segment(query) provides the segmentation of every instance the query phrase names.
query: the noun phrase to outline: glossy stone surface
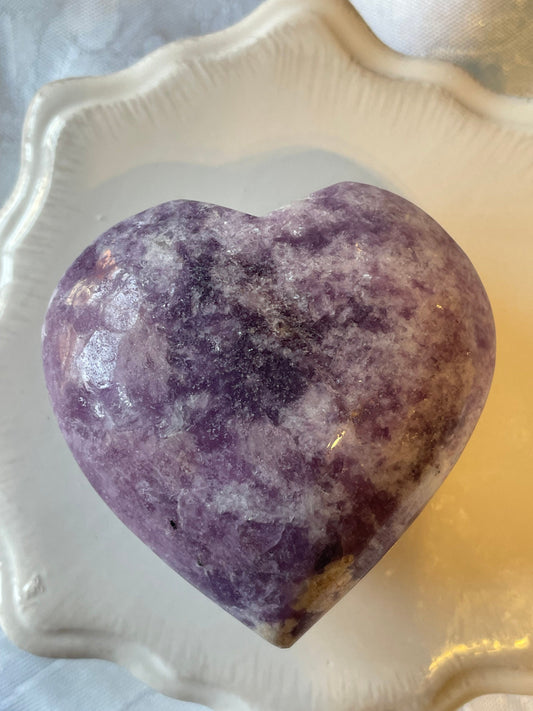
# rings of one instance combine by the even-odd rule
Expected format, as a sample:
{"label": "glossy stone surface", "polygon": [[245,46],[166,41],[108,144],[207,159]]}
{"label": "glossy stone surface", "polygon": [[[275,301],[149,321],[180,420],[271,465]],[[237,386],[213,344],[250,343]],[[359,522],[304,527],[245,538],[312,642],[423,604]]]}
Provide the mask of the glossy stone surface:
{"label": "glossy stone surface", "polygon": [[109,229],[72,264],[53,295],[43,329],[43,359],[47,384],[60,428],[85,475],[114,512],[171,567],[237,618],[279,646],[289,646],[363,576],[400,536],[452,468],[475,426],[490,387],[495,355],[494,325],[487,296],[471,263],[449,236],[421,210],[398,196],[367,185],[340,183],[262,218],[199,202],[175,201],[154,207]]}

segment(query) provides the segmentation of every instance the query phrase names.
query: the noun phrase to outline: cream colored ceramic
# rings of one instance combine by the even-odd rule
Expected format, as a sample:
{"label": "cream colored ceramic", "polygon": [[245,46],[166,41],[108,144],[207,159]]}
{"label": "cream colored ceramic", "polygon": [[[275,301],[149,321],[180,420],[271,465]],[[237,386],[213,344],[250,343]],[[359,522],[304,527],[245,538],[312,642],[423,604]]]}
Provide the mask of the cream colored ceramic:
{"label": "cream colored ceramic", "polygon": [[[15,191],[0,215],[0,363],[2,386],[0,431],[1,623],[17,644],[39,654],[104,657],[118,661],[161,691],[227,711],[450,711],[475,694],[496,691],[533,693],[533,377],[533,103],[489,93],[453,66],[399,57],[379,44],[344,0],[270,0],[245,21],[223,33],[166,46],[126,71],[106,77],[77,79],[44,86],[31,105],[24,129],[22,170]],[[238,623],[179,578],[135,538],[102,503],[77,468],[57,428],[46,395],[40,364],[40,325],[54,285],[75,256],[107,226],[152,204],[179,197],[217,202],[260,214],[320,187],[344,179],[366,180],[395,190],[423,207],[453,235],[479,269],[493,304],[498,334],[498,364],[486,410],[461,460],[424,512],[378,566],[291,650],[277,650]]]}

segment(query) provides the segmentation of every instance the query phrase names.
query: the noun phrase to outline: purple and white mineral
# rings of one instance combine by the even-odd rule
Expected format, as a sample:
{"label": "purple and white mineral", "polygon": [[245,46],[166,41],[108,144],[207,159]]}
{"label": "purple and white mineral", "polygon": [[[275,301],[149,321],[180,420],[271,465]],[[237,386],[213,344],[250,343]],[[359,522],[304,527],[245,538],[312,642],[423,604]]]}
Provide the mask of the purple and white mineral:
{"label": "purple and white mineral", "polygon": [[176,571],[231,614],[275,644],[289,647],[379,560],[413,520],[453,466],[477,422],[489,390],[495,359],[495,329],[487,295],[471,263],[454,241],[424,212],[398,195],[367,185],[341,182],[261,218],[194,201],[173,201],[151,208],[112,227],[83,252],[61,280],[47,312],[43,335],[44,371],[53,406],[65,439],[91,484],[123,522]]}

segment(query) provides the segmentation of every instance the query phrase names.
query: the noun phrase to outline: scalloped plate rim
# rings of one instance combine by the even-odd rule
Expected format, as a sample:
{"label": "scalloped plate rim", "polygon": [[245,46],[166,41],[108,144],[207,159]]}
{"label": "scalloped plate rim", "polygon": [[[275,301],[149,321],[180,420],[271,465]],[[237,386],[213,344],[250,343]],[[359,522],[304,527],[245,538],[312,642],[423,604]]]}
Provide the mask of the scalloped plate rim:
{"label": "scalloped plate rim", "polygon": [[[96,96],[84,101],[76,100],[67,94],[89,82],[102,91],[124,81],[121,93],[112,98],[146,90],[146,86],[140,87],[134,82],[156,62],[162,64],[170,59],[183,62],[202,57],[218,49],[236,50],[240,44],[248,44],[247,36],[262,32],[286,18],[300,18],[306,14],[319,14],[340,43],[365,67],[386,76],[417,81],[428,81],[441,87],[471,111],[492,119],[509,123],[509,113],[524,130],[533,130],[533,99],[497,94],[482,86],[462,68],[442,60],[411,57],[398,53],[382,43],[371,31],[347,0],[291,0],[290,6],[283,0],[266,0],[257,9],[234,25],[223,30],[200,37],[175,40],[152,51],[133,64],[119,71],[102,76],[85,76],[56,80],[44,85],[30,102],[23,125],[21,166],[13,191],[0,210],[0,229],[31,191],[30,180],[35,162],[38,167],[43,159],[35,161],[25,148],[37,143],[43,153],[43,140],[38,141],[51,129],[45,117],[50,105],[59,100],[63,105],[62,116],[104,97]],[[340,21],[341,13],[345,17],[352,14],[347,26]],[[146,85],[153,83],[150,75],[143,79]],[[50,166],[45,163],[43,173]]]}
{"label": "scalloped plate rim", "polygon": [[[350,52],[362,66],[384,76],[437,84],[472,112],[494,121],[514,124],[513,128],[529,133],[533,128],[533,100],[498,95],[484,88],[460,68],[441,61],[404,57],[385,46],[374,36],[346,0],[294,0],[290,6],[283,0],[268,0],[250,15],[232,27],[201,38],[178,40],[157,49],[126,69],[103,77],[81,77],[56,81],[44,86],[32,100],[23,127],[21,169],[12,193],[0,211],[0,245],[2,252],[0,287],[9,285],[9,279],[5,279],[5,259],[9,257],[9,232],[29,229],[27,221],[46,200],[47,189],[36,190],[37,184],[46,185],[52,176],[57,138],[68,117],[84,106],[141,93],[156,81],[164,79],[169,64],[192,61],[223,51],[235,51],[253,41],[260,42],[262,33],[288,19],[299,19],[308,14],[320,16],[339,44]],[[13,557],[8,541],[0,535],[0,545],[5,561],[0,567],[0,581],[3,594],[0,620],[9,637],[28,651],[48,656],[58,655],[86,657],[91,649],[100,658],[118,662],[152,685],[156,676],[156,686],[170,693],[179,685],[183,697],[198,698],[197,682],[185,679],[170,680],[166,663],[146,645],[139,645],[145,658],[142,666],[122,658],[121,648],[130,646],[126,640],[111,641],[107,652],[102,652],[102,643],[91,639],[102,633],[87,629],[58,631],[38,630],[36,635],[24,622],[14,599],[10,573]],[[479,669],[473,666],[471,670],[464,666],[459,673],[465,686],[462,703],[481,693],[475,682],[468,683],[469,674],[475,677]],[[228,693],[221,688],[201,686],[213,695],[208,703],[215,709],[226,708]],[[516,683],[523,693],[533,693],[533,676],[528,669],[526,678]],[[75,95],[89,83],[93,92],[88,99],[81,100]],[[351,16],[349,26],[342,24],[349,12]],[[156,68],[160,74],[155,77],[149,73]]]}

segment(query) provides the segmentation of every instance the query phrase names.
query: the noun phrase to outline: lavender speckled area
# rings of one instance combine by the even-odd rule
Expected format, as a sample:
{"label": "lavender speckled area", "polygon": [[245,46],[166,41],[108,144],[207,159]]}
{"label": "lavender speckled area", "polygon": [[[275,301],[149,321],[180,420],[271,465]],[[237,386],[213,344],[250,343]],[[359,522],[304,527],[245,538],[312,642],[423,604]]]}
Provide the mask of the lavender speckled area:
{"label": "lavender speckled area", "polygon": [[277,645],[290,646],[382,557],[422,508],[457,460],[479,417],[489,389],[494,366],[495,336],[490,304],[473,266],[451,238],[421,210],[394,194],[366,185],[342,182],[261,218],[198,202],[173,200],[116,224],[83,252],[63,277],[51,301],[43,331],[43,358],[47,384],[60,428],[88,480],[119,517],[168,564],[227,611]]}

